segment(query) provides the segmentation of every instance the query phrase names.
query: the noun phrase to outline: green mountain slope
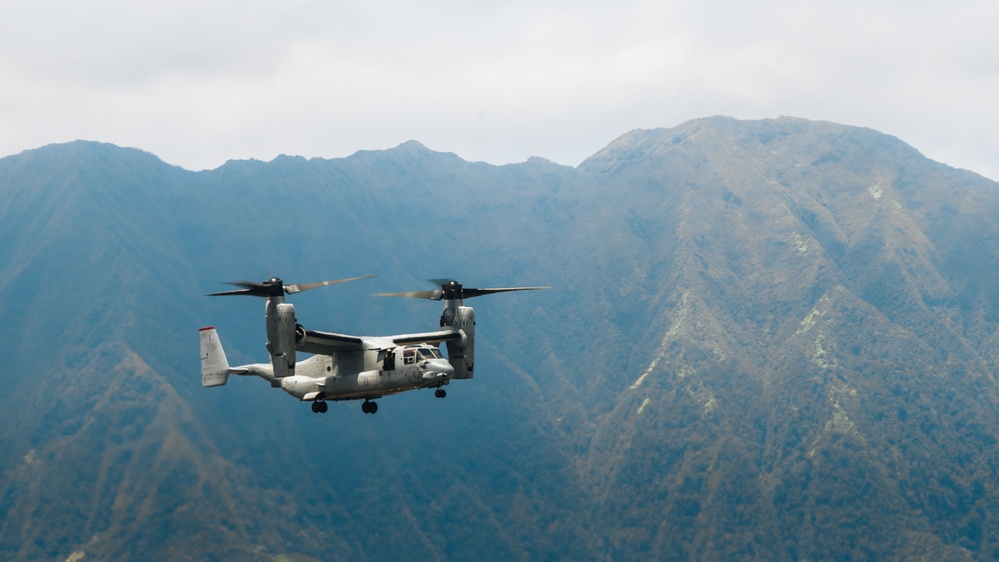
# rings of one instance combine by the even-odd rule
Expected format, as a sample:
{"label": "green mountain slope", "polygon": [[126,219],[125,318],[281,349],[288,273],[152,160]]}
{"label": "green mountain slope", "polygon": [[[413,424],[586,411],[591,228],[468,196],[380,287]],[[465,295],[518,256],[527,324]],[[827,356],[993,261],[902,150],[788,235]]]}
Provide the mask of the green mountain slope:
{"label": "green mountain slope", "polygon": [[[593,479],[606,487],[605,513],[634,512],[635,524],[621,529],[622,555],[649,546],[662,557],[856,558],[907,555],[928,549],[951,558],[994,551],[995,531],[989,528],[996,480],[986,467],[995,466],[995,381],[990,349],[969,338],[957,319],[987,315],[991,290],[981,286],[936,245],[955,245],[952,234],[934,222],[963,223],[962,200],[978,200],[974,215],[995,217],[994,185],[971,175],[945,171],[895,140],[871,131],[787,119],[747,124],[718,118],[669,131],[635,133],[619,140],[583,166],[624,185],[644,183],[665,202],[647,213],[634,209],[642,233],[662,233],[672,288],[660,293],[665,303],[656,353],[597,433],[588,467]],[[637,511],[629,491],[652,488],[662,497]],[[954,195],[951,209],[927,206],[941,191]],[[653,164],[669,171],[656,176],[646,172]],[[629,427],[633,437],[620,439],[621,427]]]}
{"label": "green mountain slope", "polygon": [[[899,140],[870,130],[788,118],[749,122],[713,117],[666,129],[628,132],[574,170],[539,159],[500,168],[430,151],[417,143],[331,160],[281,157],[269,163],[245,161],[198,173],[171,167],[140,151],[92,143],[56,145],[0,160],[0,316],[5,351],[0,497],[0,554],[9,559],[67,558],[75,553],[107,560],[152,559],[635,559],[991,558],[999,552],[996,353],[999,192],[994,182],[929,161]],[[452,384],[446,401],[418,392],[385,399],[376,417],[344,402],[322,417],[260,381],[237,378],[219,390],[199,387],[195,332],[203,324],[217,325],[232,362],[258,361],[264,356],[260,301],[204,298],[227,280],[279,277],[298,282],[367,274],[379,278],[295,296],[299,321],[309,327],[364,335],[433,329],[439,312],[433,304],[367,297],[369,293],[422,288],[425,278],[453,277],[474,285],[551,284],[554,290],[476,299],[480,341],[477,378]]]}

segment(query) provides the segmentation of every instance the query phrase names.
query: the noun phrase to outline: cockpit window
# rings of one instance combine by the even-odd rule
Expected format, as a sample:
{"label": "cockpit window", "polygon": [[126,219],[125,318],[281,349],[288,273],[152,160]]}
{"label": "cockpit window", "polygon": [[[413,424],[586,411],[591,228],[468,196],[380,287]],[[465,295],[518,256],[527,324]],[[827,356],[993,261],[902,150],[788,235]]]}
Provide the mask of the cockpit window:
{"label": "cockpit window", "polygon": [[419,352],[422,359],[427,359],[442,358],[441,353],[437,349],[429,348],[419,348]]}

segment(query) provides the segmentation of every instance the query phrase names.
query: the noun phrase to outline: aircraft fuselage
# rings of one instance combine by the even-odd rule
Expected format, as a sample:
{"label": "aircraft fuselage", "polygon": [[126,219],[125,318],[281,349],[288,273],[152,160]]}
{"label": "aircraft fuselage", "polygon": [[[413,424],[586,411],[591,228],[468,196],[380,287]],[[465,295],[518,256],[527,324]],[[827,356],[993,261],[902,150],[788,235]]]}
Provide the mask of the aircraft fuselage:
{"label": "aircraft fuselage", "polygon": [[270,365],[262,364],[254,365],[244,374],[260,376],[299,400],[323,400],[332,401],[375,398],[421,388],[438,387],[448,384],[453,375],[453,367],[441,355],[437,347],[427,344],[399,346],[391,344],[383,347],[372,341],[370,349],[338,352],[333,355],[315,355],[295,364],[294,375],[278,378],[274,377]]}

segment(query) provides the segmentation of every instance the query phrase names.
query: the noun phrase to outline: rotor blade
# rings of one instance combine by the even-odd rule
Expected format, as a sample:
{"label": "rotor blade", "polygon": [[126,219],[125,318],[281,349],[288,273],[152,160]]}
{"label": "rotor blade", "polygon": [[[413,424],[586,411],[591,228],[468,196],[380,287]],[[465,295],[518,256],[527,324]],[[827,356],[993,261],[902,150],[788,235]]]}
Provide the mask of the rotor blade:
{"label": "rotor blade", "polygon": [[318,282],[302,284],[295,284],[285,285],[284,289],[287,294],[293,294],[309,290],[320,287],[343,283],[358,280],[377,277],[373,275],[364,276],[335,280],[322,281]]}
{"label": "rotor blade", "polygon": [[390,293],[378,293],[374,295],[377,296],[404,297],[411,298],[419,298],[429,300],[433,300],[440,301],[443,297],[443,291],[439,289],[434,289],[436,290]]}
{"label": "rotor blade", "polygon": [[206,296],[219,296],[242,295],[254,295],[253,289],[246,288],[248,289],[242,289],[229,291],[210,293]]}
{"label": "rotor blade", "polygon": [[248,289],[253,289],[263,287],[263,283],[242,280],[244,281],[238,281],[226,282],[226,284],[242,287]]}
{"label": "rotor blade", "polygon": [[219,296],[242,295],[262,297],[276,297],[284,293],[293,294],[316,288],[362,279],[370,278],[375,276],[364,276],[345,279],[324,281],[312,283],[283,285],[280,279],[274,278],[260,283],[248,281],[235,281],[226,283],[243,288],[235,290],[212,293],[208,296]]}
{"label": "rotor blade", "polygon": [[[533,290],[541,290],[551,288],[546,286],[541,287],[523,287],[501,288],[486,288],[482,289],[470,288],[465,288],[461,289],[461,298],[469,298],[503,292]],[[430,300],[442,300],[446,292],[442,289],[436,289],[434,290],[391,293],[380,293],[375,296],[390,296],[397,297],[418,298]],[[445,286],[453,282],[450,280],[432,280],[438,282]]]}
{"label": "rotor blade", "polygon": [[241,289],[211,293],[207,296],[227,296],[238,295],[259,296],[263,297],[269,295],[272,291],[270,288],[260,283],[248,281],[235,281],[231,282],[226,282],[226,284],[242,287]]}
{"label": "rotor blade", "polygon": [[464,288],[462,292],[465,299],[491,294],[504,292],[548,289],[551,287],[545,286],[538,287],[524,287],[502,288],[485,288],[481,289],[471,288]]}

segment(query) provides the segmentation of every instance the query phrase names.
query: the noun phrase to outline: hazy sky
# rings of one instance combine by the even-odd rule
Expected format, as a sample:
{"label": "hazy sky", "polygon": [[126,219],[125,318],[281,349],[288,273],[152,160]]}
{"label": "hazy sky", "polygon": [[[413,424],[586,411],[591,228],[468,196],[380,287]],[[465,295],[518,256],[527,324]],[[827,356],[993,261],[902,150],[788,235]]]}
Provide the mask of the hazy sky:
{"label": "hazy sky", "polygon": [[434,150],[458,153],[463,159],[502,164],[539,156],[574,166],[625,132],[637,128],[671,127],[693,118],[722,114],[750,120],[787,115],[868,127],[897,136],[931,158],[999,180],[999,3],[992,0],[695,1],[581,0],[479,1],[179,0],[148,2],[136,0],[0,0],[0,157],[55,142],[84,138],[140,148],[187,169],[215,168],[229,159],[271,159],[280,153],[337,158],[364,149],[387,149],[414,138]]}

